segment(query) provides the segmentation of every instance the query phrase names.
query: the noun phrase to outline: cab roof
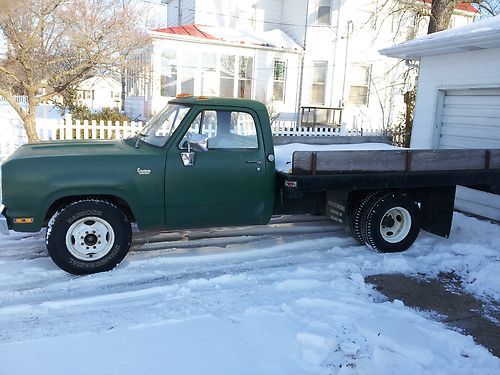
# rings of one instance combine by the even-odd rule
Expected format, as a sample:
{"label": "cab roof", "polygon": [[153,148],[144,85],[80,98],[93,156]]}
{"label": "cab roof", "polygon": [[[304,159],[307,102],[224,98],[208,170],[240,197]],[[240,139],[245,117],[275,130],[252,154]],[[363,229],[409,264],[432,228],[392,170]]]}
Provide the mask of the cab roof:
{"label": "cab roof", "polygon": [[235,107],[239,107],[251,109],[255,111],[267,111],[265,105],[259,101],[246,99],[236,98],[210,97],[201,96],[187,96],[183,97],[177,97],[169,101],[169,103],[175,103],[187,105],[202,105]]}

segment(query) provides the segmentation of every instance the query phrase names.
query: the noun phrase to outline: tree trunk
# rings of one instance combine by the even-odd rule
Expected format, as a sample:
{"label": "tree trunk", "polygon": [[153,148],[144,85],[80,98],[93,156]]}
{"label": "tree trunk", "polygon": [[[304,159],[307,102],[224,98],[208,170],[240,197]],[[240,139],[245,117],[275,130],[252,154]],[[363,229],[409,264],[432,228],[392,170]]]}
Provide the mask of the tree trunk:
{"label": "tree trunk", "polygon": [[452,15],[455,7],[457,5],[461,2],[460,1],[446,0],[432,0],[431,10],[431,14],[428,29],[428,34],[441,31],[447,29]]}
{"label": "tree trunk", "polygon": [[25,118],[24,119],[24,127],[27,134],[29,143],[38,142],[39,138],[36,129],[36,110],[37,104],[34,97],[28,94],[28,110]]}
{"label": "tree trunk", "polygon": [[31,143],[38,142],[39,138],[36,129],[36,119],[35,114],[29,114],[26,118],[24,122],[25,131],[26,131],[28,138],[28,142]]}

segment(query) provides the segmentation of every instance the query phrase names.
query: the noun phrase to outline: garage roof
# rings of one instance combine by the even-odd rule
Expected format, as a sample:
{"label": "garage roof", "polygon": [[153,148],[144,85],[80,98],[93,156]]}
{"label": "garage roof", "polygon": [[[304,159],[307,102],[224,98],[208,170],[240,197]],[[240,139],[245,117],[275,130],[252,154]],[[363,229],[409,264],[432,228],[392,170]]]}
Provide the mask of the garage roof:
{"label": "garage roof", "polygon": [[440,55],[492,48],[500,48],[500,15],[471,23],[471,24],[423,36],[407,42],[391,47],[383,49],[379,51],[382,55],[411,60],[418,60],[423,56]]}

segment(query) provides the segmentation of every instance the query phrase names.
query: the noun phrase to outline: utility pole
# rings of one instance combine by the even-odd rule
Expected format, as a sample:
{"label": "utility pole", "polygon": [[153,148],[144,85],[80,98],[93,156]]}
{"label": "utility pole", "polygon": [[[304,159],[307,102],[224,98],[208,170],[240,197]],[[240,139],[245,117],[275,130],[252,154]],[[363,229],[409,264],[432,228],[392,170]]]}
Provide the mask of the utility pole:
{"label": "utility pole", "polygon": [[353,23],[350,19],[347,23],[347,33],[345,38],[346,40],[345,58],[344,69],[343,81],[342,90],[341,106],[344,107],[345,105],[345,93],[346,81],[347,69],[348,61],[349,43],[349,39],[352,34],[354,27]]}

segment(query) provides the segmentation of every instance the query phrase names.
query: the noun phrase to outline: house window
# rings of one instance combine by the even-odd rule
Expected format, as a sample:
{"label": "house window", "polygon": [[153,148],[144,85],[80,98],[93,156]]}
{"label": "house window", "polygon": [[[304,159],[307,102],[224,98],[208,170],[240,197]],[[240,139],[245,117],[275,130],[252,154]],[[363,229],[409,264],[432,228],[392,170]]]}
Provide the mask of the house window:
{"label": "house window", "polygon": [[83,91],[78,91],[78,98],[85,100],[94,100],[94,90],[81,90]]}
{"label": "house window", "polygon": [[331,0],[318,0],[317,21],[316,23],[320,25],[330,25],[331,21]]}
{"label": "house window", "polygon": [[284,101],[285,95],[285,89],[286,67],[286,63],[284,60],[274,59],[273,86],[273,100],[278,101]]}
{"label": "house window", "polygon": [[369,101],[369,87],[371,71],[371,66],[367,65],[352,65],[350,70],[351,82],[350,90],[349,95],[349,103],[353,105],[360,106],[367,106]]}
{"label": "house window", "polygon": [[243,98],[250,99],[251,97],[252,86],[253,68],[253,57],[240,57],[239,64],[238,97]]}
{"label": "house window", "polygon": [[176,88],[177,84],[177,71],[176,52],[172,50],[166,50],[162,53],[161,60],[161,81],[160,96],[171,97],[175,96],[177,92]]}
{"label": "house window", "polygon": [[201,94],[204,95],[213,96],[217,95],[218,80],[218,76],[216,70],[216,54],[208,52],[203,52],[201,60]]}
{"label": "house window", "polygon": [[313,63],[312,70],[312,79],[311,98],[310,100],[311,104],[322,105],[325,103],[325,92],[327,69],[327,61],[318,61]]}
{"label": "house window", "polygon": [[219,93],[221,97],[234,97],[235,72],[235,55],[221,55],[220,82],[220,93]]}

